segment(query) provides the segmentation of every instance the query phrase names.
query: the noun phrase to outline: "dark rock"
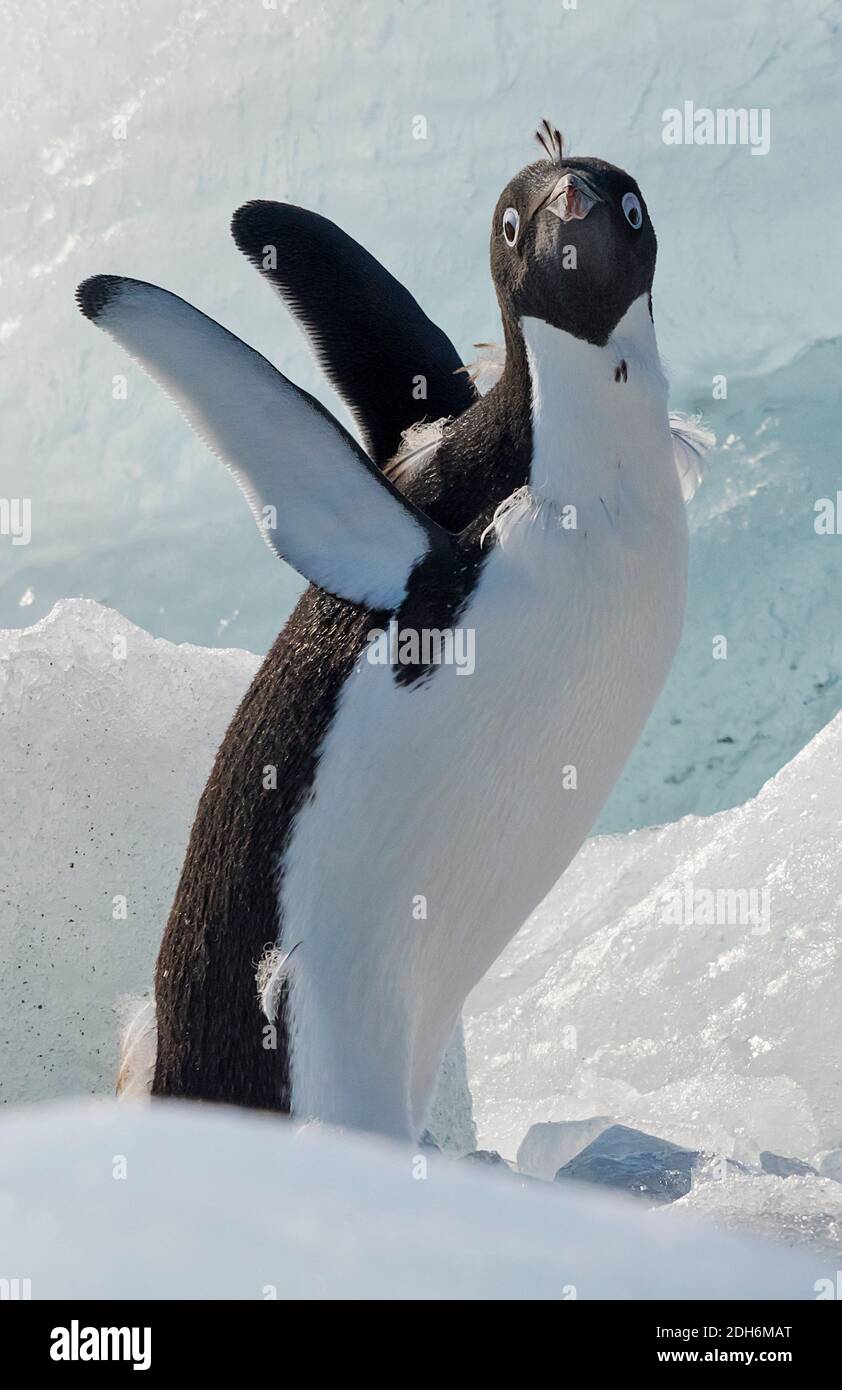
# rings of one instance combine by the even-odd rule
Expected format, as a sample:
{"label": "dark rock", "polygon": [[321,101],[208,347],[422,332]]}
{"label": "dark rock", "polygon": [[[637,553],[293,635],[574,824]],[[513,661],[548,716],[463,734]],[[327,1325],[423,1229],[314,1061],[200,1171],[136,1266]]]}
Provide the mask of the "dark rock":
{"label": "dark rock", "polygon": [[477,1150],[462,1156],[462,1161],[469,1161],[489,1166],[502,1166],[509,1171],[509,1164],[497,1151]]}
{"label": "dark rock", "polygon": [[575,1180],[589,1182],[628,1192],[658,1203],[668,1203],[690,1192],[692,1169],[701,1157],[697,1152],[622,1125],[613,1125],[602,1133],[558,1171],[555,1181]]}

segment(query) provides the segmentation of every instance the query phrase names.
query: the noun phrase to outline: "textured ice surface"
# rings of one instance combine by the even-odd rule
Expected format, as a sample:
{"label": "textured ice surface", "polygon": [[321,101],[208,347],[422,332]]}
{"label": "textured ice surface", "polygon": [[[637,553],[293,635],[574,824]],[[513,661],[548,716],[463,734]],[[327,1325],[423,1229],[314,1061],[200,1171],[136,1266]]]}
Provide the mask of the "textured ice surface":
{"label": "textured ice surface", "polygon": [[[828,606],[839,581],[838,543],[810,534],[811,507],[836,459],[839,348],[822,344],[842,323],[842,277],[832,269],[832,230],[837,227],[840,29],[826,0],[807,0],[798,7],[687,0],[629,8],[626,0],[542,8],[539,32],[509,0],[462,8],[440,0],[359,0],[351,17],[346,0],[279,0],[276,6],[148,0],[143,4],[6,0],[0,20],[3,185],[0,339],[5,447],[0,466],[0,496],[31,496],[34,534],[29,547],[0,546],[0,624],[30,623],[66,595],[84,594],[110,604],[159,636],[263,651],[280,626],[300,582],[257,542],[248,510],[230,480],[136,368],[74,311],[73,287],[91,272],[118,272],[161,283],[226,323],[303,385],[333,402],[290,319],[233,246],[227,228],[234,208],[249,197],[289,198],[336,218],[403,279],[469,358],[476,341],[500,336],[486,257],[491,212],[503,183],[536,151],[530,133],[545,112],[560,123],[575,151],[600,153],[638,175],[660,236],[654,313],[678,408],[698,403],[723,441],[733,431],[741,441],[714,460],[695,513],[688,634],[672,682],[603,824],[613,830],[735,804],[756,791],[838,709],[838,624]],[[745,146],[664,146],[661,115],[687,99],[699,106],[770,108],[771,152],[755,158]],[[731,638],[728,663],[709,660],[715,633]],[[728,376],[728,401],[712,400],[713,375]],[[119,376],[126,376],[128,399],[113,399]]]}
{"label": "textured ice surface", "polygon": [[827,1178],[804,1176],[782,1177],[753,1175],[730,1171],[723,1177],[706,1181],[694,1179],[691,1191],[668,1209],[678,1215],[693,1215],[720,1228],[757,1236],[771,1237],[780,1243],[833,1256],[838,1266],[842,1243],[842,1185]]}
{"label": "textured ice surface", "polygon": [[[752,801],[733,811],[588,843],[567,873],[469,998],[465,1011],[468,1057],[479,1143],[512,1157],[532,1123],[604,1115],[674,1142],[753,1163],[763,1148],[809,1160],[818,1150],[838,1147],[842,1133],[842,1070],[838,1042],[842,970],[838,830],[842,811],[842,717],[837,718]],[[728,925],[729,902],[711,896],[715,890],[756,891],[757,921]],[[686,912],[688,884],[695,895],[691,921]],[[716,923],[704,923],[710,906]]]}
{"label": "textured ice surface", "polygon": [[820,1175],[831,1178],[838,1182],[842,1183],[842,1148],[835,1148],[817,1156],[817,1161]]}
{"label": "textured ice surface", "polygon": [[559,1169],[582,1150],[594,1139],[613,1123],[610,1117],[599,1116],[581,1120],[548,1122],[532,1125],[517,1150],[517,1167],[519,1172],[551,1182]]}
{"label": "textured ice surface", "polygon": [[[64,601],[35,628],[0,633],[0,820],[4,828],[3,880],[0,895],[0,1102],[114,1089],[121,999],[147,992],[198,799],[221,737],[258,664],[251,653],[174,644],[150,636],[116,613],[88,600]],[[476,1147],[465,1083],[461,1040],[457,1039],[445,1062],[446,1092],[430,1126],[438,1142],[464,1151]]]}
{"label": "textured ice surface", "polygon": [[7,1111],[0,1121],[0,1178],[3,1268],[30,1277],[32,1298],[525,1298],[814,1299],[818,1279],[832,1277],[832,1263],[818,1254],[784,1252],[673,1217],[653,1216],[629,1201],[584,1188],[515,1182],[511,1175],[390,1144],[310,1128],[300,1132],[279,1120],[207,1107],[149,1106],[101,1101]]}
{"label": "textured ice surface", "polygon": [[196,804],[224,729],[258,662],[249,653],[174,645],[150,636],[113,611],[79,600],[63,602],[35,628],[0,633],[0,744],[4,774],[0,794],[4,832],[4,875],[0,961],[0,1096],[5,1102],[112,1088],[115,1077],[117,1029],[114,1008],[122,995],[144,992],[151,984],[153,962],[172,898]]}

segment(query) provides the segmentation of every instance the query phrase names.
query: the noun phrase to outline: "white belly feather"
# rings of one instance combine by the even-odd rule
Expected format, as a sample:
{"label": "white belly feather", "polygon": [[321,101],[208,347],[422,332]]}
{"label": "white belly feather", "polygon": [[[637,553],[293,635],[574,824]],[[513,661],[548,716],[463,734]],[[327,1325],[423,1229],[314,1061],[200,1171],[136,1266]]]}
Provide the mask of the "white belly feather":
{"label": "white belly feather", "polygon": [[[346,686],[323,748],[312,797],[298,817],[283,863],[283,951],[297,948],[289,966],[293,1045],[292,1104],[295,1115],[407,1136],[422,1128],[439,1061],[465,996],[563,872],[596,819],[662,688],[679,638],[684,604],[686,527],[667,420],[666,394],[646,308],[638,300],[606,349],[593,348],[532,320],[524,324],[535,393],[533,487],[500,511],[497,540],[460,624],[475,631],[475,670],[468,676],[447,665],[414,689],[396,684],[393,670],[362,658]],[[562,508],[575,505],[576,529],[561,525]],[[614,364],[623,356],[629,381],[614,382]]]}

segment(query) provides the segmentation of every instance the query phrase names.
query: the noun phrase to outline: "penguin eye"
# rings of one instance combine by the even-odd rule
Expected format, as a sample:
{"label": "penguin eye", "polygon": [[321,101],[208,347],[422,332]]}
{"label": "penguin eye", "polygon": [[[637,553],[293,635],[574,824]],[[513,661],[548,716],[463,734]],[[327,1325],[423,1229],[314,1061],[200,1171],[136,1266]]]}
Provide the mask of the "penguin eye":
{"label": "penguin eye", "polygon": [[503,218],[503,231],[506,242],[511,247],[515,246],[519,230],[519,215],[516,209],[510,207],[505,212]]}
{"label": "penguin eye", "polygon": [[628,192],[623,196],[621,206],[627,221],[633,229],[639,230],[642,225],[643,217],[640,201],[634,193]]}

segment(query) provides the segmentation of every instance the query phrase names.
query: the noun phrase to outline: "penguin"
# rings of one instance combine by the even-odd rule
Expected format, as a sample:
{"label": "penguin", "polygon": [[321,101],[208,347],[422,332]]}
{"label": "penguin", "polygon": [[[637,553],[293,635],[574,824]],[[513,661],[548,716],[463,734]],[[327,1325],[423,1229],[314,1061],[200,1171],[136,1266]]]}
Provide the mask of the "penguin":
{"label": "penguin", "polygon": [[[360,443],[318,402],[224,328],[167,290],[119,276],[95,275],[77,290],[79,307],[157,381],[241,486],[264,540],[310,583],[233,716],[199,804],[155,973],[155,1004],[130,1031],[123,1069],[126,1090],[138,1074],[153,1095],[226,1102],[415,1141],[424,1131],[440,1064],[466,996],[564,871],[594,824],[664,684],[679,642],[686,590],[687,532],[682,483],[707,443],[701,430],[671,427],[651,305],[657,239],[643,195],[632,176],[599,158],[568,156],[558,130],[546,121],[539,134],[543,154],[506,184],[492,216],[490,261],[506,351],[498,382],[481,396],[452,343],[401,284],[356,242],[324,217],[293,205],[255,200],[234,214],[234,241],[297,317],[325,373],[354,418]],[[471,637],[472,665],[454,660],[457,635]]]}

